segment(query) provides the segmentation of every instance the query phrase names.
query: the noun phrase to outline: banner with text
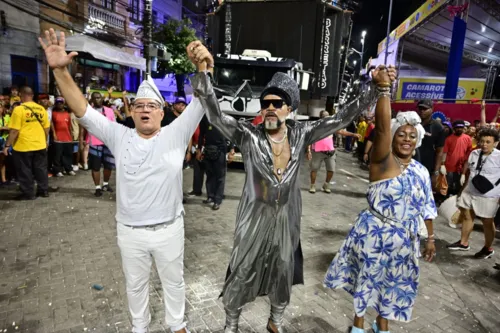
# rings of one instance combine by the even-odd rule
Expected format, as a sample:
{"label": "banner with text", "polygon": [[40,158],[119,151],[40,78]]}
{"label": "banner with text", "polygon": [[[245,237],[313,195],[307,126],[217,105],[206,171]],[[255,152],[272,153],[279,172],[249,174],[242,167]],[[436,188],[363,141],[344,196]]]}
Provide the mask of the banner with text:
{"label": "banner with text", "polygon": [[[410,100],[429,99],[438,100],[443,99],[446,77],[424,77],[420,78],[416,77],[400,77],[399,82],[397,96],[397,100]],[[485,79],[460,79],[456,97],[458,99],[462,99],[469,100],[475,98],[482,99],[483,97],[485,86]]]}

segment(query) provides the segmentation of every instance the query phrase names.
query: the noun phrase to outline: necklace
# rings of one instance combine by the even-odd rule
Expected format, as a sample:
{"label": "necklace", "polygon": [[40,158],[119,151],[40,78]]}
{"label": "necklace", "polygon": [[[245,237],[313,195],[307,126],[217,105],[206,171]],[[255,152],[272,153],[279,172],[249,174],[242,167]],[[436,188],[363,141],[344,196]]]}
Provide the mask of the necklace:
{"label": "necklace", "polygon": [[282,139],[280,140],[276,140],[271,137],[266,131],[266,134],[267,138],[274,143],[279,144],[283,143],[286,140],[287,136],[287,129],[285,129],[284,135]]}
{"label": "necklace", "polygon": [[394,154],[392,155],[395,157],[396,161],[399,165],[401,172],[403,172],[411,163],[411,161],[406,163],[404,163]]}
{"label": "necklace", "polygon": [[[161,130],[154,136],[156,137],[152,138],[150,142],[147,142],[150,144],[149,148],[141,158],[139,162],[139,164],[136,168],[135,171],[132,171],[128,170],[127,166],[124,161],[123,165],[124,169],[127,174],[135,175],[139,170],[142,166],[154,148],[155,147],[155,143],[160,134]],[[124,157],[124,159],[129,161],[127,162],[132,163],[131,160],[132,154],[129,149],[130,148],[126,148],[126,153]],[[130,147],[135,135],[137,135],[136,131],[132,131],[131,135],[129,138],[127,145]],[[127,152],[128,154],[128,160],[127,158]]]}
{"label": "necklace", "polygon": [[280,152],[279,153],[275,153],[274,149],[271,145],[273,155],[276,157],[278,157],[283,153],[285,145],[284,147],[284,145],[280,146],[282,147]]}

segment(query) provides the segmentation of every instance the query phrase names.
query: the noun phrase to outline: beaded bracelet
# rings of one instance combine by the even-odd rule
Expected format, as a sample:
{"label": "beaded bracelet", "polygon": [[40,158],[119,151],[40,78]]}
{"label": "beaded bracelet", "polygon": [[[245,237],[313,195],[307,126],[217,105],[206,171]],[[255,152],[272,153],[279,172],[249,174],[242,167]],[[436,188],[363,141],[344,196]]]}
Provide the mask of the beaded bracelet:
{"label": "beaded bracelet", "polygon": [[387,97],[391,98],[392,94],[390,92],[386,92],[378,91],[377,95],[377,99],[383,97]]}

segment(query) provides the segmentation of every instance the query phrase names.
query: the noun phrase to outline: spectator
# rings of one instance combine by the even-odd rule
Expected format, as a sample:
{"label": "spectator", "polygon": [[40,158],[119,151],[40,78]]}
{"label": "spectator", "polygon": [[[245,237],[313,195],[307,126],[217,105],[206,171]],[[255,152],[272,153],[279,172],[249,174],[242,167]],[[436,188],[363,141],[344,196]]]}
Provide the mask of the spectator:
{"label": "spectator", "polygon": [[82,164],[81,169],[85,170],[86,172],[88,169],[88,160],[89,150],[88,137],[88,133],[84,127],[80,126],[79,131],[79,152],[80,150]]}
{"label": "spectator", "polygon": [[72,166],[73,143],[71,131],[71,116],[64,107],[65,100],[61,97],[57,97],[53,108],[52,119],[52,130],[54,142],[53,174],[57,177],[63,177],[63,168],[67,175],[75,175]]}
{"label": "spectator", "polygon": [[432,119],[433,109],[433,102],[427,98],[417,103],[418,113],[421,118],[423,126],[426,132],[421,146],[417,151],[415,159],[425,166],[431,175],[433,189],[440,171],[442,159],[443,149],[446,137],[444,131],[443,126],[439,121]]}
{"label": "spectator", "polygon": [[440,168],[441,173],[446,176],[448,184],[448,195],[457,195],[460,189],[460,176],[465,162],[472,146],[472,140],[468,135],[464,133],[465,125],[463,120],[456,120],[453,124],[454,135],[451,135],[446,139],[443,152],[442,164]]}
{"label": "spectator", "polygon": [[[198,148],[196,152],[196,157],[199,161],[203,160],[203,167],[207,176],[206,184],[207,198],[204,202],[206,204],[212,204],[212,210],[218,210],[223,200],[226,174],[226,161],[227,145],[226,140],[222,134],[214,127],[209,123],[208,119],[205,115],[199,124],[200,130]],[[231,145],[228,162],[231,162],[234,155],[234,146]]]}
{"label": "spectator", "polygon": [[[103,191],[114,192],[109,183],[111,177],[112,171],[115,167],[114,157],[108,147],[104,145],[104,143],[90,133],[88,133],[89,155],[89,165],[92,170],[92,177],[94,181],[95,189],[94,195],[98,197],[102,196]],[[91,100],[90,102],[94,109],[110,120],[110,121],[116,122],[114,111],[110,108],[103,106],[103,100],[102,95],[98,92],[93,92],[91,95]],[[100,181],[100,174],[101,166],[105,167],[103,173],[104,178],[102,188]]]}
{"label": "spectator", "polygon": [[10,103],[11,107],[14,103],[18,102],[21,102],[21,99],[19,95],[19,90],[17,86],[13,86],[11,88],[10,99]]}
{"label": "spectator", "polygon": [[[310,170],[311,168],[310,176],[311,182],[309,192],[312,193],[316,193],[316,189],[315,184],[317,173],[320,168],[323,161],[324,161],[327,172],[325,183],[323,184],[322,188],[325,193],[331,193],[330,184],[334,174],[336,165],[336,150],[334,144],[334,136],[332,135],[316,142],[307,148],[307,158],[310,162]],[[341,130],[336,133],[341,136],[352,137],[356,137],[359,139],[360,135],[348,132],[344,130]],[[330,114],[326,111],[321,111],[320,115],[320,119],[327,118]]]}
{"label": "spectator", "polygon": [[34,179],[37,183],[36,196],[48,197],[47,150],[47,139],[49,132],[50,124],[46,110],[40,105],[33,101],[33,92],[31,88],[24,86],[21,90],[21,98],[22,104],[14,109],[9,125],[10,130],[7,142],[4,148],[4,154],[7,155],[10,147],[13,146],[13,156],[20,188],[22,193],[15,199],[22,200],[32,200],[36,198],[34,194]]}
{"label": "spectator", "polygon": [[[473,229],[475,216],[479,217],[483,224],[485,241],[484,246],[481,250],[474,255],[475,258],[482,259],[490,258],[494,253],[492,246],[495,238],[495,230],[494,219],[499,207],[500,191],[499,181],[500,179],[500,151],[495,148],[499,140],[498,132],[490,127],[480,130],[478,144],[481,149],[473,150],[461,175],[461,183],[466,185],[457,201],[457,205],[460,210],[459,224],[462,223],[461,240],[447,246],[449,250],[456,250],[467,251],[470,249],[469,242],[470,235]],[[468,177],[467,171],[471,171]]]}
{"label": "spectator", "polygon": [[77,118],[74,113],[70,110],[69,109],[71,120],[71,137],[73,144],[72,148],[73,154],[72,162],[73,166],[73,171],[75,172],[79,170],[80,157],[79,140],[80,127]]}
{"label": "spectator", "polygon": [[[7,140],[9,133],[9,127],[10,117],[7,113],[3,103],[0,103],[0,150],[4,151],[3,150]],[[3,154],[0,154],[0,177],[1,175],[0,184],[2,186],[7,184],[6,171],[6,164],[5,162],[7,157]]]}
{"label": "spectator", "polygon": [[[39,94],[37,98],[37,102],[43,107],[48,111],[48,110],[52,105],[50,101],[50,98],[48,94]],[[51,116],[49,113],[49,117]],[[49,120],[51,120],[50,117]]]}
{"label": "spectator", "polygon": [[477,133],[476,127],[470,126],[466,134],[470,137],[471,137],[472,143],[472,149],[476,149],[477,145],[476,135]]}
{"label": "spectator", "polygon": [[365,162],[365,167],[369,167],[370,165],[370,158],[373,146],[373,144],[375,140],[375,135],[376,131],[374,130],[372,130],[368,137],[365,140],[365,149],[363,159],[364,164]]}
{"label": "spectator", "polygon": [[[205,173],[202,161],[200,161],[196,158],[191,159],[193,168],[193,190],[188,193],[188,196],[202,196],[202,189],[204,181],[204,173]],[[196,150],[198,150],[199,137],[200,133],[200,126],[198,126],[195,131],[191,139],[191,143],[196,143],[195,146],[187,147],[191,152],[196,154]]]}
{"label": "spectator", "polygon": [[359,116],[359,121],[357,127],[357,134],[361,135],[360,136],[358,140],[358,156],[360,160],[362,160],[364,151],[364,146],[365,138],[368,127],[368,123],[366,122],[366,118],[363,116]]}
{"label": "spectator", "polygon": [[[345,147],[345,151],[349,153],[352,152],[354,144],[353,141],[353,137],[346,137]],[[350,124],[346,127],[346,131],[353,133],[356,131],[356,123],[353,121],[349,123]]]}
{"label": "spectator", "polygon": [[445,137],[446,138],[452,134],[453,132],[453,128],[451,122],[447,121],[446,120],[443,124],[443,129]]}
{"label": "spectator", "polygon": [[168,107],[165,107],[166,111],[162,120],[162,122],[161,126],[163,127],[172,123],[177,117],[181,115],[186,108],[187,104],[186,99],[183,97],[177,97],[171,109],[171,112],[169,112]]}
{"label": "spectator", "polygon": [[[169,113],[167,105],[164,109],[168,112],[165,112],[161,124],[162,127],[169,125],[181,115],[186,108],[187,104],[186,99],[183,96],[177,97]],[[184,166],[186,168],[191,160],[192,156],[191,150],[193,145],[193,143],[191,139],[188,144],[188,148],[185,155]],[[186,199],[184,198],[182,203],[186,203]]]}

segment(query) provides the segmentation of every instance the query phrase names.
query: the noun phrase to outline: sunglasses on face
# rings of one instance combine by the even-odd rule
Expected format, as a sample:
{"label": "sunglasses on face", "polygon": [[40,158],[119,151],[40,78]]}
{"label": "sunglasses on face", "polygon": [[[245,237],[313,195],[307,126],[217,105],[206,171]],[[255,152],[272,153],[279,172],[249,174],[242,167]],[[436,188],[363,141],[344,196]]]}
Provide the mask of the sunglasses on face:
{"label": "sunglasses on face", "polygon": [[279,109],[283,107],[286,103],[282,100],[261,100],[260,103],[261,105],[261,109],[267,109],[269,108],[271,104],[275,107],[273,108]]}

